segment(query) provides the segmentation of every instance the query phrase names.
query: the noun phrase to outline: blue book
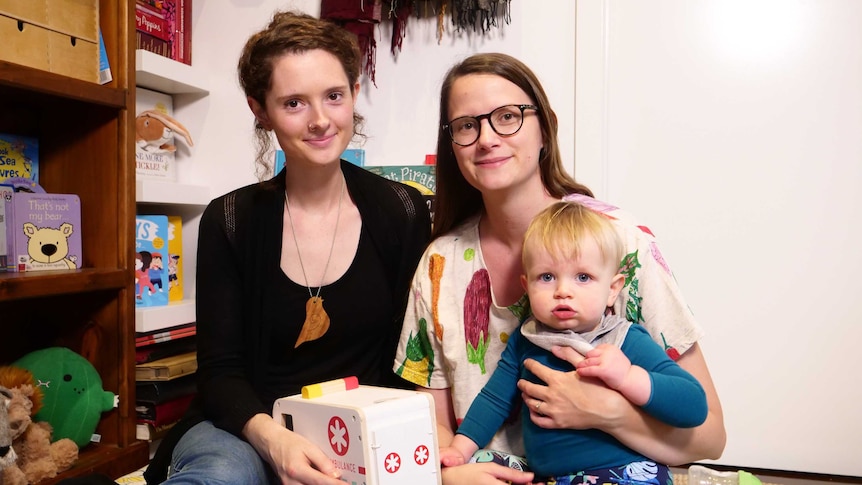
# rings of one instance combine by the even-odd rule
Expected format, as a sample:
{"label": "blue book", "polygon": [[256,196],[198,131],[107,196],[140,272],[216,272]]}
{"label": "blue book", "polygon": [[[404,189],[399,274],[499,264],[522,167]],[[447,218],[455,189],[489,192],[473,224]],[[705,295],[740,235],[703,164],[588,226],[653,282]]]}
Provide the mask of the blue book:
{"label": "blue book", "polygon": [[6,183],[10,179],[29,179],[38,184],[39,178],[39,146],[37,138],[10,134],[0,133],[0,183]]}
{"label": "blue book", "polygon": [[164,215],[136,215],[135,279],[135,307],[163,306],[168,304],[169,298],[169,274],[166,260],[168,256],[169,224],[168,217]]}

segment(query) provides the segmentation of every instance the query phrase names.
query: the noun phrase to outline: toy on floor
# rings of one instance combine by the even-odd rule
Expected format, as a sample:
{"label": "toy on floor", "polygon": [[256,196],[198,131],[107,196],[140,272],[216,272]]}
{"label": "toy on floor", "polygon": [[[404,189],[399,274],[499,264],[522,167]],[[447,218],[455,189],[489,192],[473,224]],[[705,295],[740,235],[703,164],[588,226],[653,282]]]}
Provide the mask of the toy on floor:
{"label": "toy on floor", "polygon": [[[3,394],[5,405],[0,407],[5,413],[7,420],[6,426],[11,445],[7,456],[15,458],[9,463],[3,458],[6,467],[0,466],[0,485],[24,485],[36,483],[42,480],[55,477],[59,473],[71,467],[78,458],[78,447],[71,439],[62,439],[52,442],[52,428],[48,422],[34,422],[32,417],[42,404],[42,393],[36,387],[32,374],[27,370],[13,366],[0,367],[0,389],[5,390]],[[3,443],[3,425],[0,423],[0,447]]]}

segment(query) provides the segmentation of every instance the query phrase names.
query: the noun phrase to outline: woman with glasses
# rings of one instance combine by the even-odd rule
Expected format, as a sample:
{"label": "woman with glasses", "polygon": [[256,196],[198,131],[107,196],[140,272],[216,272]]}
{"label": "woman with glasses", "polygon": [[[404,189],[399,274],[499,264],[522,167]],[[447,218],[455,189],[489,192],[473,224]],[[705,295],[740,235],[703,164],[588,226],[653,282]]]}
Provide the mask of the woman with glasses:
{"label": "woman with glasses", "polygon": [[[591,191],[564,172],[558,144],[556,116],[536,75],[520,61],[504,54],[475,54],[451,68],[442,84],[440,102],[440,129],[437,146],[437,187],[432,238],[414,277],[395,364],[396,373],[435,397],[440,446],[448,445],[470,406],[495,369],[508,339],[530,315],[529,301],[520,282],[522,239],[533,217],[561,198],[578,202],[610,218],[627,245],[621,271],[626,277],[625,286],[613,306],[613,312],[643,326],[676,362],[698,380],[706,393],[709,411],[705,422],[696,428],[675,428],[649,416],[618,393],[592,379],[581,379],[573,367],[584,358],[570,347],[553,347],[560,371],[528,359],[524,364],[532,380],[519,380],[520,404],[530,408],[530,418],[538,427],[558,429],[598,429],[637,452],[656,461],[672,465],[721,456],[726,439],[721,406],[697,340],[704,334],[685,302],[649,230],[617,208],[593,199]],[[445,484],[528,483],[534,476],[518,470],[524,450],[517,410],[483,451],[473,456],[479,463],[443,468]]]}

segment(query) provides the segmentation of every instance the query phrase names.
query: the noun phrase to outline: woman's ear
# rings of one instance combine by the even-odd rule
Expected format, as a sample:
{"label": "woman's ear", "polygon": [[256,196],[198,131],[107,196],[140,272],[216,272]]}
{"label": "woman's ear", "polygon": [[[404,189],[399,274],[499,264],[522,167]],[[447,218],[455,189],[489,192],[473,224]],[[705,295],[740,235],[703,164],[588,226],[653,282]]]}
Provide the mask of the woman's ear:
{"label": "woman's ear", "polygon": [[247,97],[247,102],[257,121],[257,124],[267,131],[272,130],[271,125],[269,122],[267,114],[263,106],[256,100],[250,96]]}
{"label": "woman's ear", "polygon": [[617,273],[613,278],[610,285],[610,291],[608,296],[607,307],[613,306],[616,300],[624,285],[625,281],[625,277],[623,274]]}
{"label": "woman's ear", "polygon": [[358,81],[354,84],[353,89],[353,101],[354,107],[360,91],[360,84]]}

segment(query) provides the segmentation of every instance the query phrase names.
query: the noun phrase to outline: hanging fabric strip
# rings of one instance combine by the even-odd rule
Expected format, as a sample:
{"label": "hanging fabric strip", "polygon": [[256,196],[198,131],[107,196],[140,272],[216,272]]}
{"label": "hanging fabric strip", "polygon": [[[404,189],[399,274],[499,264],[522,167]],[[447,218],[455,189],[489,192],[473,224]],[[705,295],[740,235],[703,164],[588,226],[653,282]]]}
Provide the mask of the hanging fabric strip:
{"label": "hanging fabric strip", "polygon": [[484,34],[494,27],[498,26],[497,18],[501,17],[505,23],[509,24],[511,20],[510,4],[512,0],[451,0],[452,8],[452,21],[457,31],[471,29],[475,32]]}
{"label": "hanging fabric strip", "polygon": [[382,5],[380,0],[322,0],[320,18],[330,20],[335,22],[356,35],[359,46],[363,56],[363,71],[376,86],[376,41],[374,36],[376,26],[381,20]]}

